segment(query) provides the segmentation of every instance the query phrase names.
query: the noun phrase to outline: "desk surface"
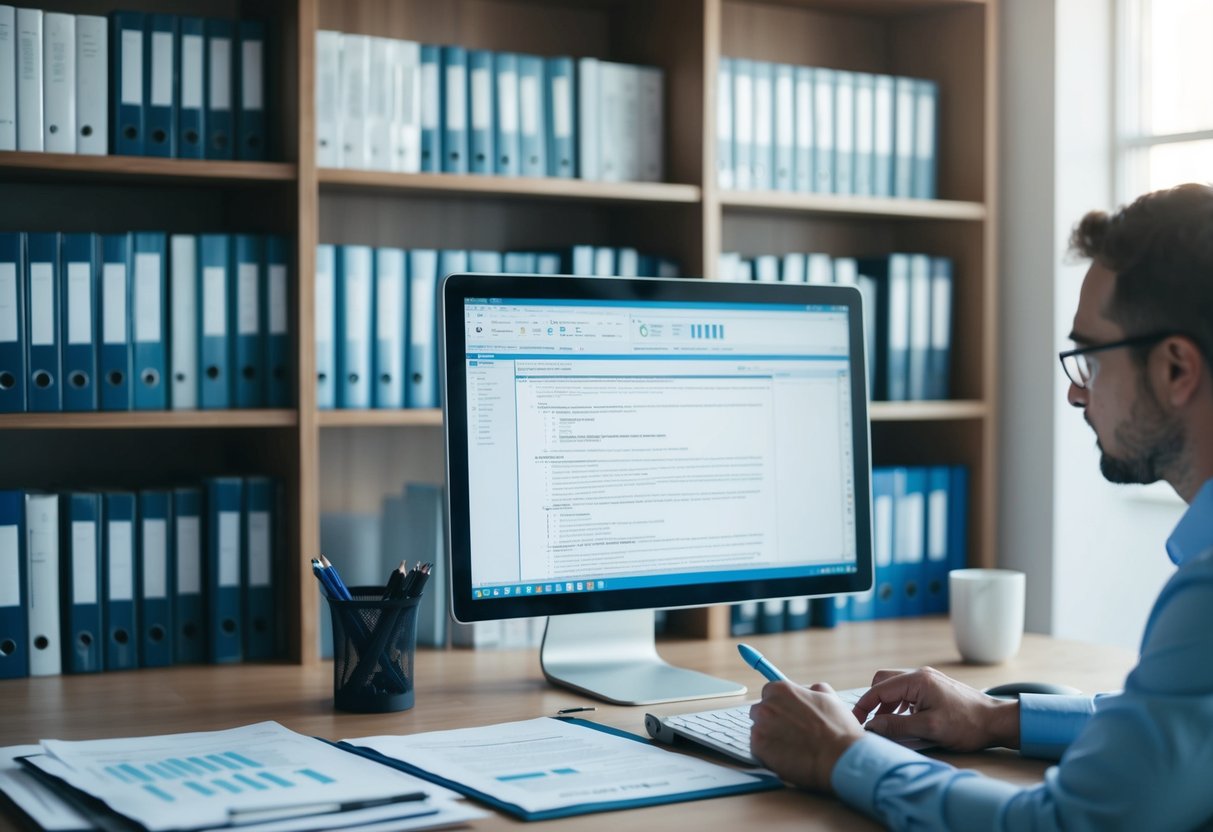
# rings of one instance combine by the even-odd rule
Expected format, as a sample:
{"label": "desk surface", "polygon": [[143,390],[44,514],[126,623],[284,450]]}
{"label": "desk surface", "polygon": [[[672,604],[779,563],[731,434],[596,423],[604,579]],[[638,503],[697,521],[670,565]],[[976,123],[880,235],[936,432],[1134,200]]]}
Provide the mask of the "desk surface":
{"label": "desk surface", "polygon": [[[410,733],[552,715],[560,708],[595,703],[598,711],[582,715],[644,736],[643,716],[646,711],[665,714],[735,704],[744,697],[636,708],[605,706],[544,682],[535,651],[418,651],[416,707],[403,713],[382,715],[343,714],[332,709],[332,664],[308,666],[256,665],[189,667],[82,676],[48,677],[0,682],[0,746],[37,742],[41,738],[78,739],[219,729],[273,719],[300,733],[335,739],[390,733]],[[748,639],[795,679],[805,682],[824,680],[839,688],[866,686],[877,668],[931,665],[978,687],[1009,681],[1033,680],[1066,683],[1086,691],[1117,690],[1136,659],[1130,651],[1026,635],[1019,657],[1002,666],[984,667],[960,665],[945,618],[846,624],[832,631],[813,630]],[[876,828],[836,801],[791,790],[632,810],[623,822],[642,828],[684,828],[737,829],[760,823],[766,829]],[[663,642],[659,650],[669,661],[745,683],[755,697],[763,680],[741,663],[732,640]],[[955,764],[1023,784],[1039,781],[1046,766],[1004,750],[942,757]],[[562,830],[603,829],[604,814],[556,821]],[[475,829],[518,827],[521,823],[499,815],[473,824]],[[14,828],[12,818],[0,816],[0,829]]]}

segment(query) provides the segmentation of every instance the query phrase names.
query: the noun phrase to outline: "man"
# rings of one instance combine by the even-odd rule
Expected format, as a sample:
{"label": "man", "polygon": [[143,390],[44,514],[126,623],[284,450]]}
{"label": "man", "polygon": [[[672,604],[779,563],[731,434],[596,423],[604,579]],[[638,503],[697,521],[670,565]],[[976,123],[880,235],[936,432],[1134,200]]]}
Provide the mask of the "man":
{"label": "man", "polygon": [[[1096,697],[1023,696],[1020,702],[999,702],[932,669],[877,672],[870,691],[849,711],[824,683],[805,688],[786,683],[768,683],[753,710],[752,750],[769,767],[791,784],[834,794],[893,828],[1006,829],[1188,829],[1213,823],[1213,494],[1213,186],[1189,185],[1145,195],[1115,214],[1089,213],[1070,238],[1073,251],[1093,260],[1083,284],[1071,336],[1078,348],[1060,354],[1070,382],[1068,400],[1081,410],[1097,438],[1103,475],[1112,482],[1144,483],[1165,479],[1190,506],[1165,546],[1177,569],[1156,600],[1144,633],[1139,661],[1119,694]],[[1020,787],[956,769],[888,741],[905,735],[926,738],[944,748],[967,751],[996,746],[1019,748],[1023,754],[1061,760],[1037,787]],[[861,722],[874,709],[876,714],[864,729]]]}

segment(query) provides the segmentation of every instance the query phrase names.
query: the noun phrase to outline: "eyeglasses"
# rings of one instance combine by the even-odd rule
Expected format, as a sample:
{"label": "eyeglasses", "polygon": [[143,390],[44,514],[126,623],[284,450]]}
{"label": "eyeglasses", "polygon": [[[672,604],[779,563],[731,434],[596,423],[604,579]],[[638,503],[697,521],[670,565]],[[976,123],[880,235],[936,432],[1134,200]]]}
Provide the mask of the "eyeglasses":
{"label": "eyeglasses", "polygon": [[1167,331],[1132,337],[1108,343],[1077,348],[1059,353],[1059,359],[1064,371],[1073,385],[1079,388],[1086,388],[1094,376],[1098,365],[1096,360],[1087,358],[1090,354],[1103,351],[1133,346],[1141,346],[1153,344],[1170,337],[1183,334],[1175,331]]}

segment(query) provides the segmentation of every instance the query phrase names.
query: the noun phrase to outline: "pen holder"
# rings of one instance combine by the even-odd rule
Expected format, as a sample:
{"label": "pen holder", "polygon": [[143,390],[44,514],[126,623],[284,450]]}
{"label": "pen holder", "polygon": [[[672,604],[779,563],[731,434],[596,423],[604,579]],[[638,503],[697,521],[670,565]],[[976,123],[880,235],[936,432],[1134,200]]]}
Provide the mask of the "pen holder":
{"label": "pen holder", "polygon": [[334,704],[340,710],[368,713],[381,713],[410,709],[414,703],[414,663],[417,611],[420,597],[381,601],[382,587],[350,587],[350,601],[328,599],[333,628],[334,664]]}

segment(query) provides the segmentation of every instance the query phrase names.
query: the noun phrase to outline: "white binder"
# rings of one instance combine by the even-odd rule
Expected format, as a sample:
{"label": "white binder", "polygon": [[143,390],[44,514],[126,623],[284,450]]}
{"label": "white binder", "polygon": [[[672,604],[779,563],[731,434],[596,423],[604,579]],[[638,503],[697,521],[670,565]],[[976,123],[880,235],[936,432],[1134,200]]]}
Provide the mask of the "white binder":
{"label": "white binder", "polygon": [[47,152],[76,153],[76,66],[76,18],[71,14],[44,12],[43,70],[44,134],[44,147]]}
{"label": "white binder", "polygon": [[24,151],[44,151],[43,115],[43,13],[41,9],[18,8],[16,12],[16,55],[17,149]]}
{"label": "white binder", "polygon": [[192,235],[172,235],[170,242],[170,319],[171,323],[170,370],[170,407],[175,410],[190,410],[198,408],[198,366],[197,257],[197,237]]}
{"label": "white binder", "polygon": [[16,11],[12,5],[0,4],[0,66],[10,68],[0,74],[0,151],[17,149],[17,135],[16,120],[17,114],[15,69],[16,65]]}
{"label": "white binder", "polygon": [[367,130],[367,114],[369,102],[370,42],[369,36],[344,34],[341,37],[341,65],[339,102],[341,149],[341,167],[364,169],[368,168],[370,160]]}
{"label": "white binder", "polygon": [[368,58],[369,74],[366,81],[366,105],[367,164],[372,170],[391,170],[392,86],[393,82],[391,60],[394,48],[390,39],[371,36],[368,40]]}
{"label": "white binder", "polygon": [[60,609],[59,498],[57,494],[26,494],[27,569],[30,676],[58,675],[62,672],[60,624]]}
{"label": "white binder", "polygon": [[402,172],[419,172],[421,161],[421,131],[420,44],[413,41],[392,40],[389,50],[390,71],[392,76],[391,93],[390,156],[390,170]]}
{"label": "white binder", "polygon": [[108,152],[109,123],[108,118],[109,59],[108,52],[108,19],[102,16],[78,15],[76,19],[76,69],[75,88],[76,122],[75,153],[105,156]]}
{"label": "white binder", "polygon": [[341,153],[339,121],[340,95],[340,68],[342,48],[342,36],[341,32],[321,30],[316,33],[315,99],[316,163],[319,167],[341,167]]}

